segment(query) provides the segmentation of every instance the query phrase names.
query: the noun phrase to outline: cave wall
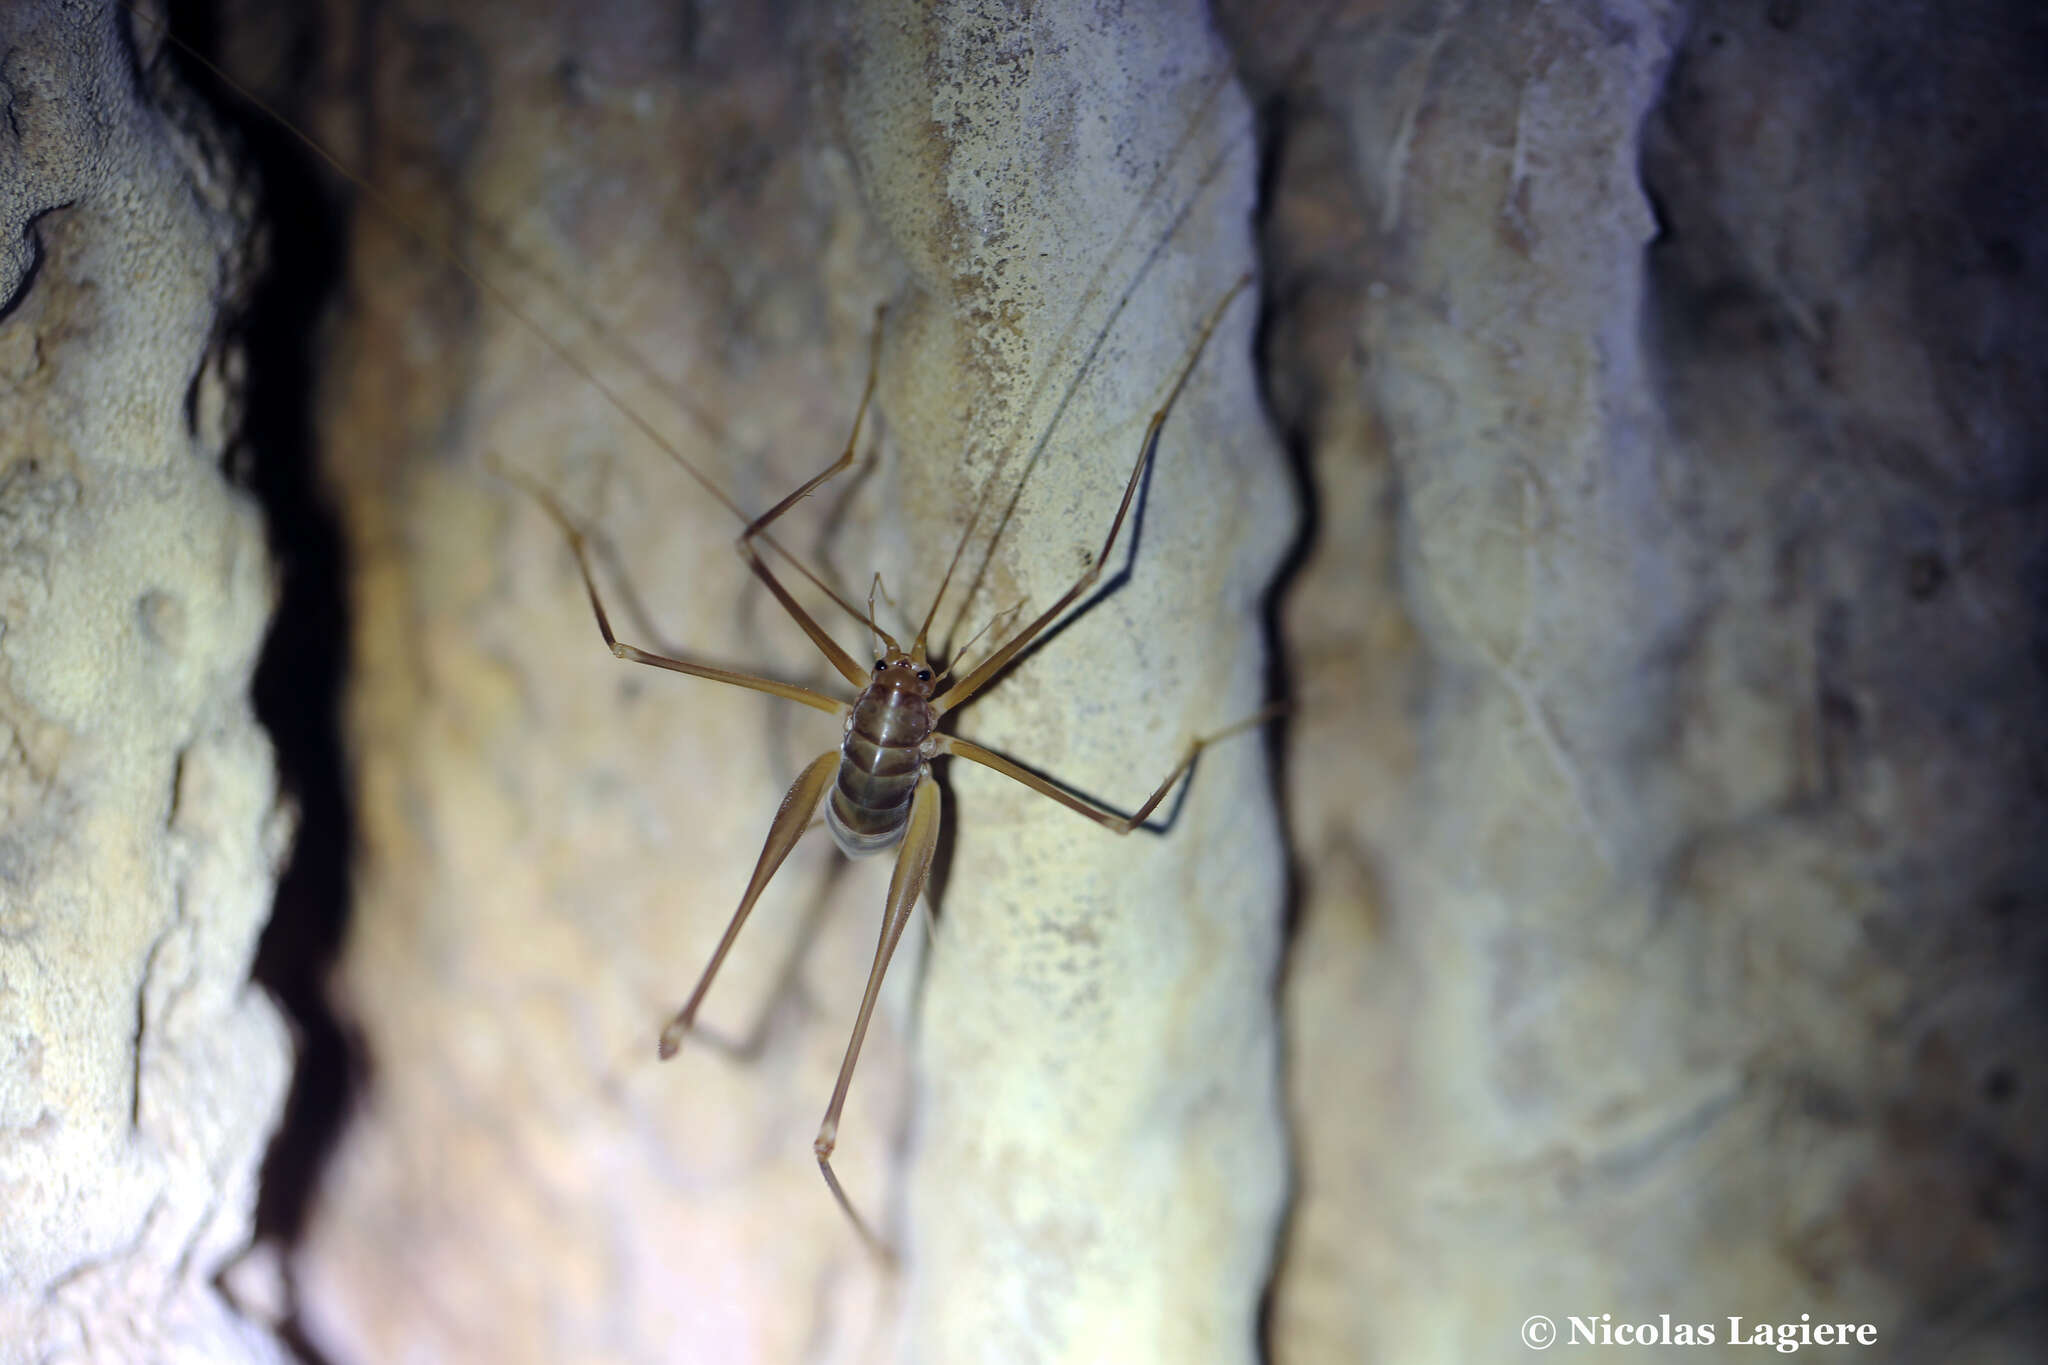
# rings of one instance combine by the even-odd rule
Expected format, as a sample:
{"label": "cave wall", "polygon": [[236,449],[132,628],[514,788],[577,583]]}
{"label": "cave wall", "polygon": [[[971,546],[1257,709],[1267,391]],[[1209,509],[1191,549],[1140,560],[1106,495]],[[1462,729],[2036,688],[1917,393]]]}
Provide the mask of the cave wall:
{"label": "cave wall", "polygon": [[272,603],[271,569],[257,503],[228,477],[228,449],[239,424],[241,359],[225,328],[244,298],[254,265],[250,187],[218,130],[172,73],[159,44],[114,7],[17,3],[0,21],[0,539],[0,1361],[270,1361],[284,1358],[276,1339],[220,1290],[251,1241],[258,1165],[282,1104],[292,1047],[280,1015],[247,975],[292,832],[270,744],[255,715],[250,684]]}
{"label": "cave wall", "polygon": [[1323,525],[1283,609],[1299,697],[1287,793],[1305,894],[1285,997],[1301,1184],[1274,1308],[1279,1360],[1521,1359],[1523,1321],[1707,1324],[1731,1357],[1729,1321],[1870,1323],[1884,1359],[2025,1360],[2040,1332],[2041,1008],[2043,849],[2041,220],[2043,29],[2029,7],[1811,4],[1453,7],[1421,4],[1343,10],[1303,62],[1252,38],[1255,94],[1283,111],[1266,226],[1272,391],[1283,426],[1307,449]]}
{"label": "cave wall", "polygon": [[[2042,814],[2041,31],[2025,5],[1349,5],[1019,13],[976,6],[557,11],[536,2],[480,23],[452,6],[323,10],[305,78],[267,85],[415,226],[483,267],[466,279],[376,211],[357,214],[324,384],[324,471],[343,519],[353,618],[347,739],[360,841],[334,1002],[366,1041],[367,1079],[290,1253],[303,1330],[333,1358],[1142,1358],[1306,1361],[1522,1359],[1527,1318],[1712,1323],[1729,1318],[1870,1322],[1886,1359],[2023,1360],[2039,1328]],[[1127,580],[961,720],[1094,795],[1134,800],[1194,734],[1256,706],[1264,658],[1250,616],[1275,573],[1285,717],[1275,826],[1257,740],[1207,755],[1169,836],[1118,840],[984,773],[951,774],[932,943],[908,938],[841,1125],[840,1174],[905,1257],[898,1277],[870,1263],[818,1182],[808,1150],[872,948],[881,874],[810,841],[788,863],[712,994],[705,1021],[741,1045],[654,1064],[653,1033],[696,978],[791,776],[834,738],[828,719],[607,658],[558,533],[484,458],[522,469],[589,527],[623,637],[820,687],[837,683],[730,552],[736,521],[490,294],[502,289],[742,507],[765,507],[838,451],[861,388],[874,305],[888,301],[871,453],[785,532],[826,574],[913,624],[985,480],[1022,480],[1013,518],[969,545],[976,604],[941,626],[957,642],[1015,601],[1048,602],[1092,553],[1143,426],[1205,314],[1248,264],[1259,272],[1167,423]],[[220,38],[254,68],[296,48],[253,12]]]}
{"label": "cave wall", "polygon": [[[775,529],[858,602],[879,569],[881,621],[911,637],[983,492],[986,508],[933,634],[948,657],[1008,607],[1047,608],[1100,550],[1152,414],[1173,398],[1152,475],[1093,606],[960,715],[959,728],[1127,811],[1166,776],[1191,740],[1257,712],[1265,666],[1257,613],[1293,516],[1287,474],[1254,391],[1250,291],[1223,314],[1200,365],[1174,390],[1205,325],[1252,266],[1256,134],[1221,47],[1192,7],[1102,17],[880,6],[677,16],[666,8],[468,10],[332,11],[346,77],[316,78],[303,113],[397,210],[357,218],[326,404],[324,471],[347,531],[354,673],[345,724],[360,842],[335,1004],[362,1033],[369,1084],[315,1195],[295,1271],[308,1335],[336,1357],[793,1359],[810,1350],[952,1359],[1010,1339],[1022,1358],[1251,1358],[1286,1181],[1273,994],[1283,930],[1282,846],[1256,737],[1220,744],[1151,831],[1121,839],[993,773],[949,771],[934,931],[913,930],[856,1075],[834,1163],[851,1196],[903,1257],[900,1276],[872,1260],[829,1198],[810,1153],[874,948],[886,863],[847,866],[815,835],[780,873],[711,994],[702,1020],[743,1055],[694,1039],[665,1067],[653,1044],[725,928],[783,790],[839,727],[785,702],[621,664],[604,651],[565,543],[534,498],[488,469],[494,455],[586,525],[622,639],[835,692],[848,691],[732,554],[739,523],[690,470],[748,509],[765,509],[839,451],[861,392],[875,307],[886,302],[874,416],[858,467]],[[493,297],[500,291],[613,386],[630,418]],[[810,593],[811,609],[865,658],[867,630]],[[478,264],[481,279],[450,268],[419,234]]]}

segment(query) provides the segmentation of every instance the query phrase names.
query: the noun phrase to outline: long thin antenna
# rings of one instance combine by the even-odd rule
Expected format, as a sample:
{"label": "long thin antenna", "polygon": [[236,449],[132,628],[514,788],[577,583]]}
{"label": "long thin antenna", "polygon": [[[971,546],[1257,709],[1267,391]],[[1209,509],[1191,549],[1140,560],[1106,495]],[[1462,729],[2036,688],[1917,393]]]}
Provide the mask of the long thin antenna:
{"label": "long thin antenna", "polygon": [[[122,7],[305,148],[366,197],[393,223],[445,265],[457,271],[489,300],[536,337],[556,359],[589,384],[617,412],[744,525],[753,519],[708,475],[689,460],[611,385],[524,309],[511,294],[469,264],[452,242],[422,225],[366,177],[352,170],[309,134],[161,22],[126,0],[119,0]],[[801,559],[768,535],[760,538],[853,619],[864,622],[863,614],[816,574]]]}
{"label": "long thin antenna", "polygon": [[[1090,337],[1069,382],[1025,458],[1026,468],[992,536],[999,537],[1013,512],[1025,479],[1046,448],[1115,326],[1179,228],[1240,146],[1258,130],[1255,116],[1227,137],[1211,162],[1203,168],[1099,326]],[[1065,354],[1111,267],[1119,261],[1134,231],[1175,170],[1239,67],[1231,58],[1215,73],[1178,141],[1161,161],[1132,214],[1097,265],[1070,320],[1051,350],[1054,360]],[[968,522],[919,634],[921,640],[934,620],[954,570],[1016,450],[1016,433],[1039,403],[1054,370],[1050,359],[1026,396],[994,466],[983,480]],[[1341,0],[1333,0],[1316,14],[1283,68],[1289,77],[1300,72],[1322,48],[1325,35],[1334,27],[1344,7]],[[979,571],[968,589],[967,604],[973,600],[981,580]]]}

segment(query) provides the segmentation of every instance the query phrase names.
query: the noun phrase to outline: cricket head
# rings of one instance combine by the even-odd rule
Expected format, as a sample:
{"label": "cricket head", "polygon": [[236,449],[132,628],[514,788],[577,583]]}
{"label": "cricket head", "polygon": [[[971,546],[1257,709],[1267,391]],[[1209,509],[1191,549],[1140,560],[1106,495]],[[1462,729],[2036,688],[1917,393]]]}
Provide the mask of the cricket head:
{"label": "cricket head", "polygon": [[873,684],[893,691],[927,699],[932,695],[937,677],[925,656],[923,641],[919,641],[907,653],[890,640],[875,664]]}
{"label": "cricket head", "polygon": [[875,598],[880,588],[881,578],[878,573],[872,582],[868,598],[867,625],[876,642],[876,652],[880,655],[875,664],[871,688],[878,686],[897,693],[928,700],[938,679],[929,663],[926,650],[926,628],[921,628],[910,649],[905,651],[894,636],[880,627],[875,618]]}

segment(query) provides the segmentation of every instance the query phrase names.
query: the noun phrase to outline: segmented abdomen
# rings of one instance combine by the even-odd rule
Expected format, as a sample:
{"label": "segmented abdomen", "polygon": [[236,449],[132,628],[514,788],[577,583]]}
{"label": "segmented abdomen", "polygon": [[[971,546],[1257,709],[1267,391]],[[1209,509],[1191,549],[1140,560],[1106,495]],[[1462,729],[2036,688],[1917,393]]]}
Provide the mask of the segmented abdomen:
{"label": "segmented abdomen", "polygon": [[827,803],[827,824],[836,842],[850,857],[871,854],[893,846],[901,839],[909,814],[911,797],[924,763],[920,748],[933,725],[925,699],[877,686],[864,693],[854,707],[842,748],[836,781]]}

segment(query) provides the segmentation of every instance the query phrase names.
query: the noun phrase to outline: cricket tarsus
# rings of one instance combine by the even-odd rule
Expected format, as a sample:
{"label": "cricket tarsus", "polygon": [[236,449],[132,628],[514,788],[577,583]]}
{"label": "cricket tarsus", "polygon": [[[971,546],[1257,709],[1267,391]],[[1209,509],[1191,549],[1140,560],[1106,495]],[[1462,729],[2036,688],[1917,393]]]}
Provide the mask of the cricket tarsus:
{"label": "cricket tarsus", "polygon": [[1140,807],[1128,816],[1118,814],[1065,789],[1001,755],[953,735],[937,736],[938,751],[987,767],[1059,803],[1120,835],[1141,826],[1206,748],[1222,740],[1272,720],[1286,708],[1278,702],[1224,728],[1193,740],[1181,759]]}

